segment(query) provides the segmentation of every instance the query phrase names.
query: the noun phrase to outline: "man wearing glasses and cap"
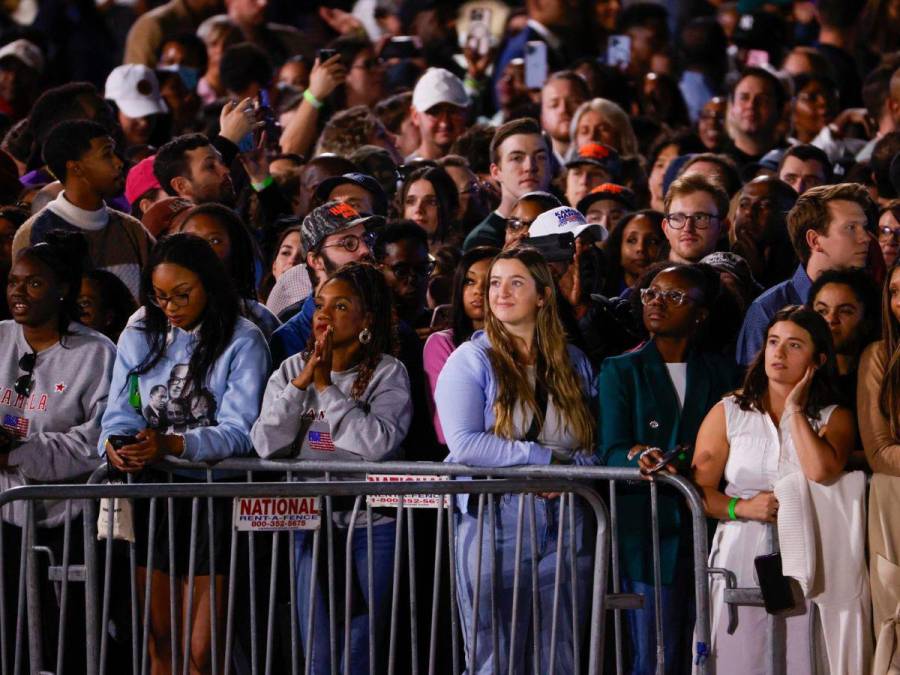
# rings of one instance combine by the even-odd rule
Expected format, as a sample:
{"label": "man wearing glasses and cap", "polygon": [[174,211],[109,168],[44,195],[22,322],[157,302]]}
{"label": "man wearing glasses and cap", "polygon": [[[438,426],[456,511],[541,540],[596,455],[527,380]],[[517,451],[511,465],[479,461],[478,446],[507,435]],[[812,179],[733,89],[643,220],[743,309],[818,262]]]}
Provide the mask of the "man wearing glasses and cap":
{"label": "man wearing glasses and cap", "polygon": [[302,305],[300,312],[274,332],[269,343],[274,364],[279,364],[286,358],[303,350],[311,333],[315,294],[331,273],[343,265],[352,262],[370,260],[374,237],[366,230],[366,226],[380,220],[379,216],[363,216],[348,203],[330,201],[314,209],[304,218],[301,228],[302,247],[306,252],[306,263],[314,290]]}

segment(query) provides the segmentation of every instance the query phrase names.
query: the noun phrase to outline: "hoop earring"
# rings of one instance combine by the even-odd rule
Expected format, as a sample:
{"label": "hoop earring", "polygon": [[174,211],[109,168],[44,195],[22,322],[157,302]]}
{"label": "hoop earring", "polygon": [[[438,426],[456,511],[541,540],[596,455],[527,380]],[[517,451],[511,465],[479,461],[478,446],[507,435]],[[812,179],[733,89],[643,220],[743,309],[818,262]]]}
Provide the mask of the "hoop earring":
{"label": "hoop earring", "polygon": [[370,343],[373,337],[371,332],[369,328],[365,328],[358,334],[358,339],[361,344],[366,345]]}

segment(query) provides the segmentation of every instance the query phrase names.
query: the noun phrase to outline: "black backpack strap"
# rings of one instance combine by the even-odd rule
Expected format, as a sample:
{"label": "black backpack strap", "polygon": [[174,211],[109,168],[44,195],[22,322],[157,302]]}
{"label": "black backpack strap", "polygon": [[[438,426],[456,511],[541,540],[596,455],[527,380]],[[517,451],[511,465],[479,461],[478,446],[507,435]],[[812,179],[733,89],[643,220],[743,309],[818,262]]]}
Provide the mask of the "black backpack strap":
{"label": "black backpack strap", "polygon": [[530,426],[525,435],[524,440],[531,442],[537,441],[543,422],[546,418],[548,403],[548,392],[540,377],[537,377],[535,381],[535,396],[540,412],[540,418],[536,415],[534,415]]}

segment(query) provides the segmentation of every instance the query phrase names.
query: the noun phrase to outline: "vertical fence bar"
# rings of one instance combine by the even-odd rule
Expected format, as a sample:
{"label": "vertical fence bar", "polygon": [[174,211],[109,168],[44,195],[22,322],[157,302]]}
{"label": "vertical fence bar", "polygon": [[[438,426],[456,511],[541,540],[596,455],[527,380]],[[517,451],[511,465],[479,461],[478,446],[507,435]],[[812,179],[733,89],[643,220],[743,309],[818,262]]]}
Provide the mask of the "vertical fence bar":
{"label": "vertical fence bar", "polygon": [[445,508],[446,497],[441,496],[441,501],[436,511],[435,536],[434,567],[430,623],[429,642],[428,675],[434,675],[436,657],[438,612],[440,597],[443,548],[443,527],[444,517],[443,512]]}
{"label": "vertical fence bar", "polygon": [[[84,553],[85,581],[85,595],[86,665],[85,675],[96,675],[104,667],[101,660],[99,640],[105,637],[107,624],[102,621],[98,622],[98,607],[99,601],[97,548],[96,504],[95,500],[82,500],[82,526]],[[104,591],[103,606],[106,607],[108,594]],[[108,566],[103,575],[105,580],[111,572]],[[111,548],[111,536],[107,541],[107,550]]]}
{"label": "vertical fence bar", "polygon": [[[338,669],[337,639],[335,586],[334,578],[335,570],[334,550],[335,544],[335,538],[332,503],[331,497],[326,497],[326,539],[328,564],[327,568],[328,578],[329,647],[331,675],[337,675]],[[326,481],[330,479],[326,474]]]}
{"label": "vertical fence bar", "polygon": [[[489,581],[491,624],[491,642],[492,646],[491,653],[493,672],[500,672],[499,654],[500,650],[499,641],[499,630],[500,624],[498,603],[497,572],[498,564],[502,564],[499,559],[496,541],[497,527],[497,512],[502,507],[498,505],[495,509],[494,494],[487,494],[490,544],[491,551],[490,556]],[[498,499],[502,501],[503,495]]]}
{"label": "vertical fence bar", "polygon": [[[255,544],[255,533],[251,530],[247,532],[248,540],[249,598],[250,626],[251,675],[257,675],[259,662],[258,649],[256,593],[256,567]],[[252,472],[248,471],[246,474],[247,482],[252,482]]]}
{"label": "vertical fence bar", "polygon": [[531,597],[532,601],[533,669],[534,673],[541,672],[540,640],[536,639],[540,624],[540,606],[538,576],[538,563],[539,555],[537,539],[535,500],[535,494],[528,494],[528,502],[530,518],[529,527],[531,551],[531,576],[532,588]]}
{"label": "vertical fence bar", "polygon": [[661,566],[658,516],[658,484],[653,478],[650,482],[652,552],[654,579],[654,590],[656,649],[656,675],[663,675],[665,671],[665,658],[664,643],[665,637],[663,633],[662,618]]}
{"label": "vertical fence bar", "polygon": [[196,557],[198,520],[199,516],[199,497],[193,497],[191,507],[191,521],[188,576],[187,592],[183,634],[183,658],[182,675],[189,675],[191,658],[191,637],[193,628],[194,592],[196,572]]}
{"label": "vertical fence bar", "polygon": [[313,532],[311,569],[308,593],[309,602],[306,619],[307,631],[307,643],[305,649],[305,675],[310,675],[315,654],[315,637],[316,623],[313,619],[318,602],[317,583],[318,582],[317,575],[320,550],[320,530],[318,529]]}
{"label": "vertical fence bar", "polygon": [[[175,522],[174,501],[171,497],[166,501],[167,517],[168,556],[169,615],[170,627],[169,634],[171,673],[177,673],[178,641],[178,626],[179,618],[176,606],[176,598],[178,598],[175,561]],[[169,484],[174,483],[174,478],[171,473],[166,477]]]}
{"label": "vertical fence bar", "polygon": [[233,648],[234,622],[234,614],[236,598],[236,573],[237,557],[238,535],[236,532],[232,532],[230,548],[228,588],[228,593],[226,615],[226,624],[225,645],[224,662],[223,667],[224,675],[230,675]]}
{"label": "vertical fence bar", "polygon": [[476,529],[476,563],[472,604],[473,609],[472,616],[472,625],[468,627],[471,632],[471,636],[469,641],[470,651],[468,655],[468,672],[473,673],[477,672],[477,648],[479,621],[481,578],[483,543],[483,528],[485,495],[479,493]]}
{"label": "vertical fence bar", "polygon": [[407,508],[407,515],[408,547],[407,545],[409,574],[410,631],[411,657],[412,661],[411,668],[412,675],[418,675],[419,670],[418,655],[418,628],[417,624],[418,614],[416,579],[416,569],[414,515],[414,510]]}
{"label": "vertical fence bar", "polygon": [[42,627],[39,578],[37,566],[37,560],[33,550],[37,543],[34,510],[34,502],[29,500],[27,512],[26,527],[28,544],[27,551],[27,563],[26,572],[28,585],[26,591],[28,614],[27,619],[29,647],[29,659],[32,673],[40,672],[43,668],[43,632]]}
{"label": "vertical fence bar", "polygon": [[368,644],[369,660],[369,671],[370,675],[374,675],[376,671],[376,644],[375,635],[376,628],[374,612],[374,600],[375,595],[374,582],[374,551],[372,513],[371,505],[367,499],[366,504],[366,512],[367,520],[366,525],[367,547],[367,588],[369,600],[368,605],[369,645]]}
{"label": "vertical fence bar", "polygon": [[[549,674],[553,675],[556,669],[557,628],[562,578],[562,559],[565,518],[565,494],[556,497],[559,500],[556,551],[554,588],[551,615],[551,633],[549,663]],[[549,499],[547,505],[548,512],[552,512],[552,505]]]}
{"label": "vertical fence bar", "polygon": [[405,512],[403,496],[401,494],[397,510],[393,571],[392,578],[392,598],[388,655],[388,674],[393,675],[396,663],[396,654],[397,624],[399,604],[399,582],[401,563],[403,525]]}
{"label": "vertical fence bar", "polygon": [[[218,623],[217,598],[218,586],[216,578],[215,543],[215,521],[214,501],[212,497],[207,497],[207,508],[209,567],[207,571],[210,585],[209,594],[210,640],[210,661],[212,673],[218,673]],[[212,482],[213,474],[211,470],[207,470],[206,474],[207,482]]]}
{"label": "vertical fence bar", "polygon": [[569,519],[569,526],[570,584],[572,620],[573,652],[573,658],[574,672],[581,673],[581,624],[579,612],[578,577],[578,549],[576,539],[576,497],[574,493],[568,493],[569,503],[568,515]]}
{"label": "vertical fence bar", "polygon": [[362,497],[358,495],[354,501],[351,517],[347,527],[345,547],[345,562],[344,579],[345,583],[344,604],[343,655],[343,672],[353,672],[351,661],[351,634],[352,612],[352,590],[354,561],[353,556],[353,539],[356,521]]}
{"label": "vertical fence bar", "polygon": [[522,558],[523,538],[524,505],[525,495],[520,493],[518,501],[514,561],[512,599],[509,638],[509,648],[507,670],[508,675],[514,675],[517,631],[519,590],[520,580],[520,570]]}
{"label": "vertical fence bar", "polygon": [[[100,627],[100,641],[99,672],[105,673],[108,644],[108,632],[112,573],[113,529],[115,518],[110,516],[108,512],[105,550],[104,561],[103,596]],[[93,549],[94,544],[92,540],[97,539],[92,536],[96,521],[91,508],[93,500],[85,500],[83,508],[84,518],[84,531],[85,561],[88,579],[92,577],[96,578],[96,574],[90,569],[93,565],[89,562],[95,558],[94,553],[88,554],[88,548]],[[108,503],[114,515],[119,501],[111,498]],[[86,602],[90,601],[89,580],[86,584]]]}
{"label": "vertical fence bar", "polygon": [[266,675],[270,675],[272,671],[272,658],[275,650],[274,633],[274,618],[276,603],[277,574],[280,533],[276,531],[272,533],[272,540],[268,602],[266,642],[265,671]]}
{"label": "vertical fence bar", "polygon": [[60,613],[59,617],[56,662],[56,675],[63,675],[64,669],[63,660],[66,632],[66,616],[68,605],[69,568],[71,532],[71,500],[66,500],[63,539],[62,568],[63,577],[59,601]]}
{"label": "vertical fence bar", "polygon": [[[619,561],[617,510],[617,505],[615,481],[609,480],[609,489],[610,533],[611,550],[612,584],[612,592],[616,594],[621,592]],[[623,655],[622,614],[621,609],[614,609],[614,635],[616,670],[617,675],[623,675],[624,670]]]}
{"label": "vertical fence bar", "polygon": [[458,601],[458,570],[456,553],[457,547],[456,516],[452,505],[447,509],[448,533],[448,552],[451,634],[451,657],[453,668],[453,675],[460,673],[460,648],[459,644],[460,630],[460,623]]}

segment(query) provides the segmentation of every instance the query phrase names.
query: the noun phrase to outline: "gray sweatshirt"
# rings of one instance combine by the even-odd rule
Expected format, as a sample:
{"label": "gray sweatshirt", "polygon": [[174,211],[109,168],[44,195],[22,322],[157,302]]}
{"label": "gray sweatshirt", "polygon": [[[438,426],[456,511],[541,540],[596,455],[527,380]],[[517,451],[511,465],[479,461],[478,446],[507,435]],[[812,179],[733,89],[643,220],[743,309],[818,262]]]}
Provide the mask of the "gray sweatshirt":
{"label": "gray sweatshirt", "polygon": [[[0,490],[30,483],[66,483],[83,482],[100,463],[95,449],[100,431],[100,421],[106,406],[110,380],[116,352],[114,344],[104,336],[77,323],[70,324],[70,334],[53,346],[38,353],[33,374],[34,381],[29,397],[22,397],[14,391],[15,380],[24,374],[17,365],[21,357],[32,350],[24,338],[22,327],[13,321],[2,321],[0,325],[0,423],[15,439],[9,458],[9,468],[0,471]],[[65,516],[65,502],[45,501],[35,503],[38,526],[49,527],[62,524]],[[3,509],[3,520],[23,526],[25,513],[24,501]],[[81,508],[80,501],[72,503],[72,516],[77,515]]]}
{"label": "gray sweatshirt", "polygon": [[331,374],[333,384],[320,393],[312,384],[302,391],[290,382],[302,372],[304,365],[302,355],[298,354],[285,360],[269,379],[264,395],[261,413],[251,432],[252,443],[260,457],[288,457],[332,461],[379,461],[395,458],[409,428],[411,417],[411,403],[409,379],[404,365],[394,357],[383,355],[360,401],[352,400],[349,395],[357,374],[357,368]]}

